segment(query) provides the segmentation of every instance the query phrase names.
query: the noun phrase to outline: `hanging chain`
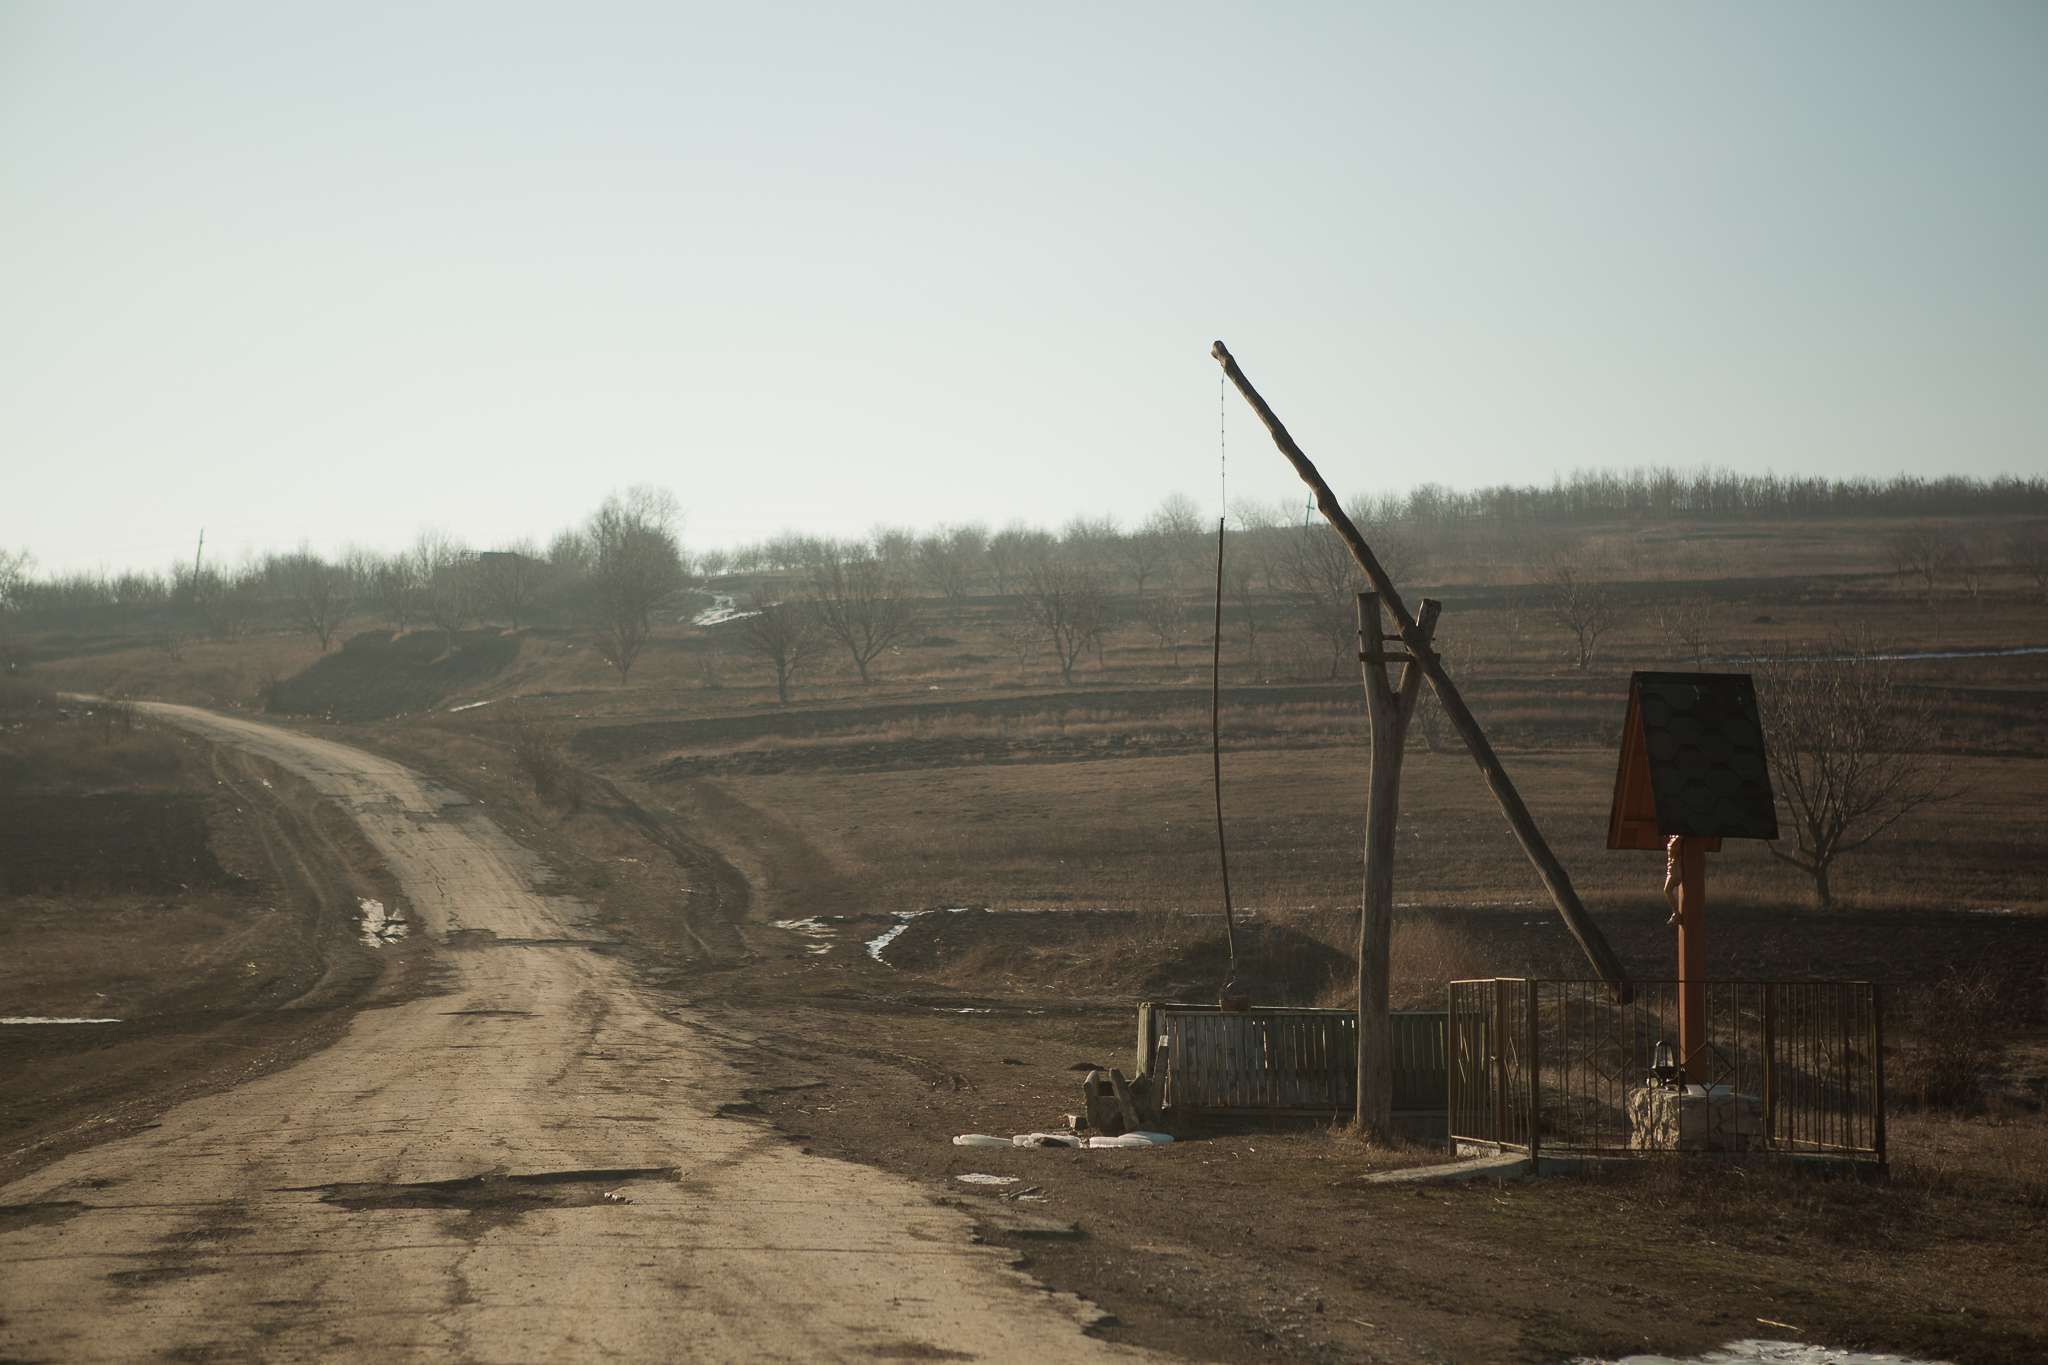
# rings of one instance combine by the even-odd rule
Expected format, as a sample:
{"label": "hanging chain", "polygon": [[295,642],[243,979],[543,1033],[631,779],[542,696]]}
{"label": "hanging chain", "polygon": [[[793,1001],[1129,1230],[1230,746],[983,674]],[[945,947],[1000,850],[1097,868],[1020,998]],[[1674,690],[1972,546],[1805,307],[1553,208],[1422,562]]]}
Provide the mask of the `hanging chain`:
{"label": "hanging chain", "polygon": [[1227,458],[1226,435],[1227,395],[1227,376],[1219,375],[1219,517],[1227,517]]}

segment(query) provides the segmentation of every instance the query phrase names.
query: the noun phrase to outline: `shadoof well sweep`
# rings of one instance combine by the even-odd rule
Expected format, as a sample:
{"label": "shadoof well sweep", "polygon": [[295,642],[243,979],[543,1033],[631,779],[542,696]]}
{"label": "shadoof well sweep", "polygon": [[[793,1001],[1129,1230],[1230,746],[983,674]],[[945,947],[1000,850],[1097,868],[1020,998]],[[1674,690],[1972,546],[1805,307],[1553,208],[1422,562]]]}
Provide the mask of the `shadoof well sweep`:
{"label": "shadoof well sweep", "polygon": [[[1357,562],[1372,590],[1357,596],[1360,659],[1370,738],[1356,1010],[1253,1006],[1237,984],[1217,751],[1218,832],[1232,970],[1219,1004],[1141,1003],[1134,1087],[1115,1073],[1092,1073],[1086,1083],[1091,1121],[1137,1124],[1132,1102],[1170,1116],[1352,1113],[1365,1135],[1385,1139],[1401,1127],[1530,1155],[1768,1151],[1885,1161],[1882,994],[1871,982],[1711,982],[1705,972],[1705,856],[1728,838],[1775,838],[1776,821],[1753,685],[1748,675],[1639,673],[1632,678],[1609,826],[1609,848],[1664,850],[1678,949],[1677,980],[1634,983],[1594,922],[1432,644],[1442,604],[1428,598],[1411,614],[1385,569],[1305,453],[1219,340],[1211,353],[1311,492],[1316,506]],[[1597,979],[1578,981],[1508,978],[1448,983],[1447,1010],[1393,1013],[1389,1007],[1393,869],[1405,733],[1426,679]]]}

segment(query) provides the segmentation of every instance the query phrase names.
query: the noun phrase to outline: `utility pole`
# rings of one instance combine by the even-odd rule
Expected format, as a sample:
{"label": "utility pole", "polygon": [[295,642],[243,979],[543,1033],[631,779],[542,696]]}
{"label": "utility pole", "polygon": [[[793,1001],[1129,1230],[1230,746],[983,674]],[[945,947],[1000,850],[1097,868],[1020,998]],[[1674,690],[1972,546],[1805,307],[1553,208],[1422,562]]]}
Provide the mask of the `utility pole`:
{"label": "utility pole", "polygon": [[202,563],[205,530],[202,526],[199,533],[198,543],[195,553],[193,576],[194,589],[196,593]]}

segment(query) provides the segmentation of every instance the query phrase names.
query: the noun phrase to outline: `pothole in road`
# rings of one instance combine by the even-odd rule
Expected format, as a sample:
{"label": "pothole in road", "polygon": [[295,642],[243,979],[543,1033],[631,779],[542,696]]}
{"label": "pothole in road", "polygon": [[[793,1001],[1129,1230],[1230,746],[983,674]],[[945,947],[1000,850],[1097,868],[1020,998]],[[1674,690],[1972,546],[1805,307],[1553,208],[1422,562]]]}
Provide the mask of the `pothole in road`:
{"label": "pothole in road", "polygon": [[452,929],[444,936],[444,944],[452,949],[513,948],[544,948],[551,947],[584,948],[600,953],[623,952],[624,942],[615,939],[568,937],[524,937],[502,936],[487,928],[467,927]]}
{"label": "pothole in road", "polygon": [[411,1209],[466,1214],[490,1224],[503,1223],[541,1209],[606,1206],[631,1202],[620,1186],[636,1181],[680,1179],[678,1167],[608,1168],[517,1174],[496,1170],[479,1175],[448,1180],[404,1183],[374,1182],[344,1183],[286,1188],[286,1192],[318,1193],[322,1202],[350,1211]]}
{"label": "pothole in road", "polygon": [[0,1233],[63,1222],[89,1211],[94,1206],[79,1201],[60,1200],[20,1204],[0,1205]]}

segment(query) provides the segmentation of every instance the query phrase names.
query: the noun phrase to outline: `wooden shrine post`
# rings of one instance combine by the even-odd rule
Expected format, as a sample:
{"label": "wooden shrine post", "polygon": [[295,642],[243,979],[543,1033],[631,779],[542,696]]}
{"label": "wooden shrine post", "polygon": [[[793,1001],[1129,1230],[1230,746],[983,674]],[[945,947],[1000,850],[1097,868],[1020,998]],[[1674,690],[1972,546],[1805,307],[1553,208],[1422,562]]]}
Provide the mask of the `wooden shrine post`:
{"label": "wooden shrine post", "polygon": [[1667,856],[1666,895],[1671,897],[1677,934],[1679,1069],[1689,1084],[1711,1075],[1713,1049],[1708,1011],[1706,937],[1706,854],[1719,851],[1724,838],[1777,838],[1777,824],[1753,682],[1744,674],[1638,672],[1632,675],[1620,746],[1607,843],[1610,849],[1664,850]]}
{"label": "wooden shrine post", "polygon": [[1679,1035],[1679,1066],[1687,1078],[1704,1075],[1711,1054],[1706,996],[1705,862],[1709,847],[1719,848],[1720,839],[1674,836],[1669,852],[1677,875],[1676,904]]}
{"label": "wooden shrine post", "polygon": [[[1385,631],[1380,598],[1373,592],[1357,596],[1359,652],[1367,700],[1370,747],[1358,968],[1356,1072],[1356,1122],[1367,1137],[1376,1141],[1391,1138],[1391,1089],[1390,942],[1400,778],[1407,732],[1419,694],[1422,672],[1409,654],[1389,654],[1386,641],[1402,639]],[[1440,611],[1440,602],[1424,598],[1417,621],[1417,636],[1427,647]],[[1404,664],[1398,685],[1390,681],[1388,663]]]}

